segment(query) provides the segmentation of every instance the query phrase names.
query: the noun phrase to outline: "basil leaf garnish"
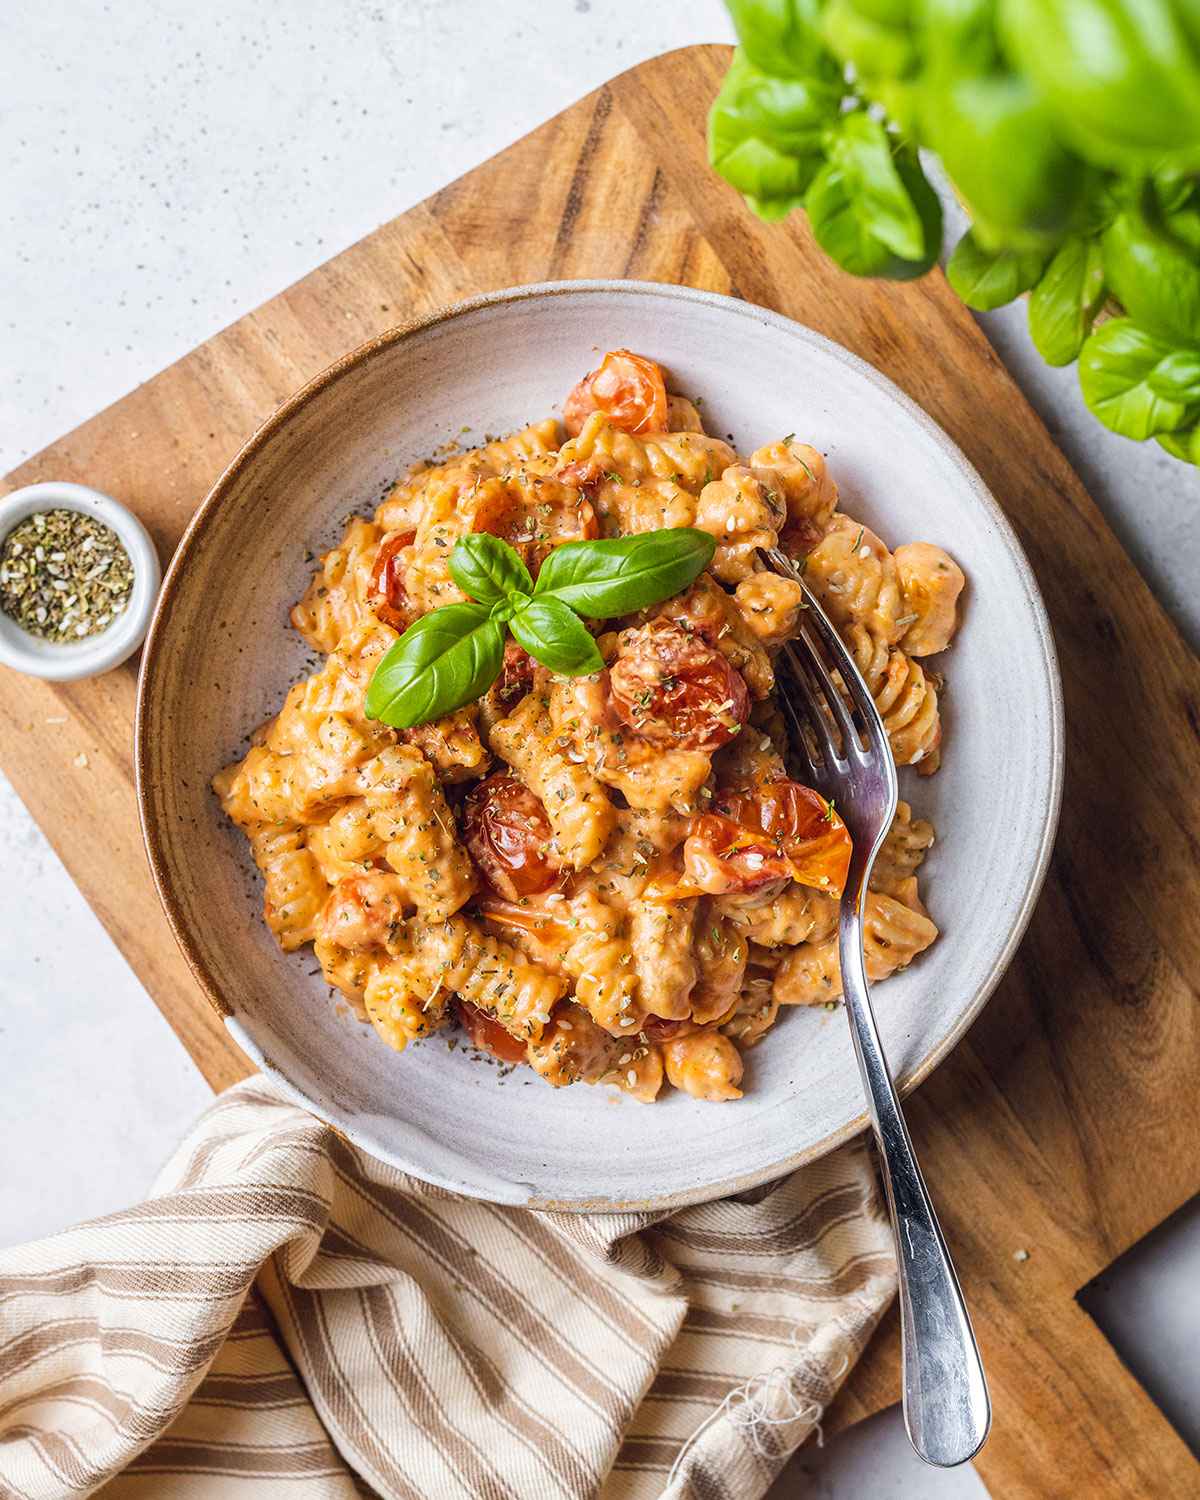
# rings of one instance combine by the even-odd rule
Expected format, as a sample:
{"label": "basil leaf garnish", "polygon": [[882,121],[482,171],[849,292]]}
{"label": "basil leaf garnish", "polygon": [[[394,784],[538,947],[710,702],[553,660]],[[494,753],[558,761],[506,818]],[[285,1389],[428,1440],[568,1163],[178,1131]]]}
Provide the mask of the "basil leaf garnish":
{"label": "basil leaf garnish", "polygon": [[456,584],[471,598],[481,603],[493,604],[517,594],[527,596],[533,593],[533,581],[525,564],[518,553],[504,540],[487,533],[472,533],[457,539],[449,560],[449,570]]}
{"label": "basil leaf garnish", "polygon": [[452,604],[431,611],[406,630],[378,663],[366,693],[366,715],[396,728],[409,728],[441,717],[482,696],[502,670],[506,629],[534,658],[558,674],[576,676],[602,671],[604,662],[580,615],[597,619],[625,615],[672,597],[690,585],[712,559],[716,544],[712,534],[681,527],[611,539],[566,544],[553,550],[542,566],[535,586],[521,557],[503,540],[482,532],[458,539],[450,558],[450,571],[459,587],[475,596],[475,602]]}
{"label": "basil leaf garnish", "polygon": [[366,716],[397,728],[408,728],[445,715],[481,696],[498,676],[503,662],[505,632],[503,624],[491,618],[489,606],[479,603],[459,603],[438,608],[419,619],[391,646],[374,671],[366,696]]}
{"label": "basil leaf garnish", "polygon": [[534,600],[553,597],[583,616],[599,619],[624,615],[665,600],[690,585],[711,560],[717,543],[710,533],[691,528],[671,528],[613,539],[569,543],[555,549],[542,565],[534,592]]}
{"label": "basil leaf garnish", "polygon": [[575,676],[601,671],[604,663],[594,640],[577,614],[565,603],[552,595],[536,596],[515,613],[509,622],[509,629],[519,644],[534,657],[556,673]]}

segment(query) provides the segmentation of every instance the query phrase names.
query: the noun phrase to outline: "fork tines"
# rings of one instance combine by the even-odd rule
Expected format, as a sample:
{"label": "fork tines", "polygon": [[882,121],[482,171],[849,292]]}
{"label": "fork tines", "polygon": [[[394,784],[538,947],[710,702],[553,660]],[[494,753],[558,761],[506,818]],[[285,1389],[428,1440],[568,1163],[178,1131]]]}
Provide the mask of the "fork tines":
{"label": "fork tines", "polygon": [[852,762],[864,767],[881,753],[891,759],[887,737],[870,692],[847,649],[791,559],[777,549],[762,549],[759,553],[770,570],[800,584],[806,613],[798,637],[785,645],[778,659],[788,667],[787,676],[797,691],[779,693],[779,700],[799,748],[806,752],[814,773],[830,775],[849,771]]}

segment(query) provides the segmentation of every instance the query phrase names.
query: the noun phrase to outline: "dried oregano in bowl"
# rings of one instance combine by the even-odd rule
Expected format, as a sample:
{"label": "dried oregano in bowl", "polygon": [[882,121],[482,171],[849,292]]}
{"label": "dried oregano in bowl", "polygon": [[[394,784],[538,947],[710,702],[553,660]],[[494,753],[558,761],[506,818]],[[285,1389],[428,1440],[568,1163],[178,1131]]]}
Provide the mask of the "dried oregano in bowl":
{"label": "dried oregano in bowl", "polygon": [[0,609],[32,635],[65,645],[106,631],[128,605],[134,584],[134,567],[125,548],[111,527],[82,512],[63,507],[31,514],[15,526],[0,543]]}

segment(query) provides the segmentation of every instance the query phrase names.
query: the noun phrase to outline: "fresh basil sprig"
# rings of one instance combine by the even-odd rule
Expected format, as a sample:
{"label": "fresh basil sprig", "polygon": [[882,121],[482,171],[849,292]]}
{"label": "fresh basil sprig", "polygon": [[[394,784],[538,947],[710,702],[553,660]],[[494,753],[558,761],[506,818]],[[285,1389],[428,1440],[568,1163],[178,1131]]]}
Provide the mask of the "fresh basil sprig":
{"label": "fresh basil sprig", "polygon": [[575,676],[601,671],[604,662],[581,616],[599,619],[625,615],[672,597],[693,582],[712,558],[716,543],[713,535],[691,528],[674,528],[614,539],[569,543],[555,549],[542,565],[535,585],[521,556],[504,540],[482,532],[458,539],[449,560],[450,575],[475,602],[450,604],[429,612],[407,629],[378,663],[366,694],[366,716],[400,729],[437,719],[482,696],[501,672],[507,628],[526,651],[557,674]]}

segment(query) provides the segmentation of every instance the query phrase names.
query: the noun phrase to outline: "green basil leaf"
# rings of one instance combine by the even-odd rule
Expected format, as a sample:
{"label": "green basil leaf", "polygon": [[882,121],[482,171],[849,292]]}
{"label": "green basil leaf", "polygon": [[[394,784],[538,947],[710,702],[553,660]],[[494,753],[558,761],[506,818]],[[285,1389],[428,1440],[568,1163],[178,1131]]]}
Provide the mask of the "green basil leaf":
{"label": "green basil leaf", "polygon": [[1180,245],[1200,255],[1200,206],[1190,202],[1180,209],[1169,212],[1166,216],[1165,231]]}
{"label": "green basil leaf", "polygon": [[366,693],[366,716],[397,728],[407,728],[436,719],[480,697],[500,673],[503,660],[505,634],[503,625],[490,617],[489,606],[479,603],[460,603],[441,607],[421,617],[395,641],[376,667]]}
{"label": "green basil leaf", "polygon": [[1200,182],[1195,171],[1178,165],[1166,164],[1152,174],[1153,185],[1158,206],[1163,214],[1173,214],[1193,201]]}
{"label": "green basil leaf", "polygon": [[503,624],[507,624],[514,614],[528,602],[530,595],[525,593],[518,592],[495,602],[489,608],[489,617]]}
{"label": "green basil leaf", "polygon": [[918,261],[906,260],[895,254],[875,233],[868,205],[857,196],[856,181],[832,160],[817,174],[806,196],[805,205],[816,241],[835,262],[853,275],[903,280],[916,278],[930,270],[941,248],[941,205],[913,157],[902,155],[896,159],[896,168],[921,218],[927,251]]}
{"label": "green basil leaf", "polygon": [[457,586],[471,598],[480,603],[492,604],[517,594],[529,596],[533,590],[533,581],[525,564],[517,552],[505,540],[487,533],[473,533],[461,537],[456,541],[449,560],[449,570]]}
{"label": "green basil leaf", "polygon": [[949,73],[927,83],[922,95],[920,122],[923,139],[937,152],[958,193],[965,200],[978,227],[977,239],[992,243],[994,248],[1048,249],[1077,223],[1089,179],[1085,163],[1063,145],[1054,130],[1054,117],[1023,76],[1011,73],[969,77]]}
{"label": "green basil leaf", "polygon": [[1200,255],[1154,223],[1136,206],[1119,215],[1104,233],[1102,240],[1106,281],[1129,315],[1143,326],[1173,340],[1200,340]]}
{"label": "green basil leaf", "polygon": [[1100,242],[1095,239],[1071,238],[1059,249],[1031,293],[1028,312],[1030,333],[1035,346],[1047,363],[1058,366],[1069,364],[1077,357],[1106,293]]}
{"label": "green basil leaf", "polygon": [[1200,466],[1200,425],[1170,433],[1157,435],[1155,440],[1166,452],[1180,461]]}
{"label": "green basil leaf", "polygon": [[763,72],[782,78],[808,78],[835,84],[841,81],[841,68],[826,46],[821,33],[821,13],[826,0],[726,0],[739,42],[750,61]]}
{"label": "green basil leaf", "polygon": [[1159,362],[1147,378],[1147,384],[1153,393],[1173,401],[1188,403],[1200,403],[1200,348],[1178,348]]}
{"label": "green basil leaf", "polygon": [[711,560],[717,543],[710,533],[691,528],[673,528],[612,539],[569,543],[554,549],[541,567],[533,599],[552,596],[583,616],[599,619],[621,616],[670,598],[695,580]]}
{"label": "green basil leaf", "polygon": [[935,75],[950,73],[958,75],[981,74],[993,71],[1000,60],[995,25],[995,0],[920,0],[917,8],[920,27],[920,44],[928,74]]}
{"label": "green basil leaf", "polygon": [[734,187],[755,201],[756,212],[765,203],[768,216],[780,217],[797,204],[824,159],[823,134],[838,116],[842,89],[811,78],[774,78],[756,69],[739,48],[710,112],[708,126],[709,163]]}
{"label": "green basil leaf", "polygon": [[760,198],[750,194],[744,194],[746,205],[764,222],[778,222],[784,220],[793,210],[804,207],[804,195],[770,198]]}
{"label": "green basil leaf", "polygon": [[532,656],[556,673],[571,676],[585,675],[603,670],[604,663],[594,639],[576,613],[557,597],[544,595],[532,599],[512,616],[509,627],[515,639]]}
{"label": "green basil leaf", "polygon": [[1159,433],[1174,431],[1188,424],[1193,415],[1189,404],[1156,394],[1149,378],[1178,351],[1175,345],[1134,323],[1130,318],[1117,318],[1099,327],[1085,340],[1079,357],[1080,383],[1087,406],[1105,426],[1138,442]]}
{"label": "green basil leaf", "polygon": [[918,60],[916,40],[908,26],[908,7],[903,4],[891,5],[869,4],[859,0],[828,0],[823,19],[822,33],[834,53],[844,62],[852,64],[858,78],[868,80],[901,78],[915,70]]}
{"label": "green basil leaf", "polygon": [[1010,0],[1001,0],[998,13],[1006,52],[1030,79],[1055,113],[1059,133],[1091,159],[1105,165],[1144,168],[1159,167],[1165,154],[1179,152],[1194,159],[1200,136],[1200,71],[1194,22],[1189,27],[1188,6],[1168,0]]}
{"label": "green basil leaf", "polygon": [[896,161],[898,145],[888,134],[882,123],[866,113],[858,112],[843,117],[830,149],[830,158],[843,172],[857,212],[870,234],[900,259],[911,262],[921,261],[928,249],[925,225]]}
{"label": "green basil leaf", "polygon": [[980,310],[991,310],[1010,302],[1037,282],[1046,264],[1046,258],[1043,252],[1022,252],[1007,250],[991,253],[981,248],[972,232],[968,231],[958,242],[947,264],[947,276],[953,288],[967,305]]}
{"label": "green basil leaf", "polygon": [[871,80],[871,99],[879,105],[890,124],[901,139],[915,144],[919,135],[918,127],[922,89],[921,80],[915,76],[905,78]]}

